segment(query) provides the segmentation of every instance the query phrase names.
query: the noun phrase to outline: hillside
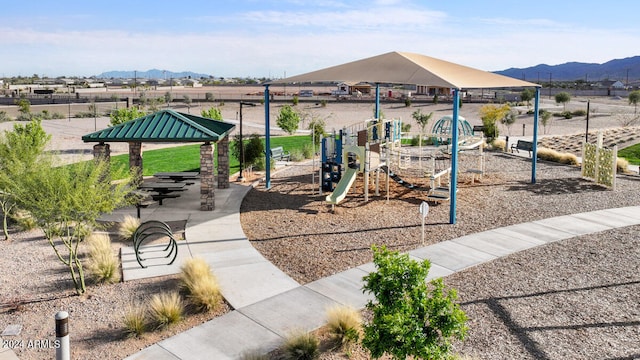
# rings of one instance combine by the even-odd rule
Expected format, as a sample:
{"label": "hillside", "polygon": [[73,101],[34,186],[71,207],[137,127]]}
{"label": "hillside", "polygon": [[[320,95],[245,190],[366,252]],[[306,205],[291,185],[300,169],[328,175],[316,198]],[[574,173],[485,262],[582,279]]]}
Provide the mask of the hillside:
{"label": "hillside", "polygon": [[511,68],[504,70],[495,72],[495,73],[521,79],[537,82],[548,82],[550,73],[553,81],[582,80],[589,82],[608,79],[613,80],[619,80],[625,84],[627,81],[632,82],[640,79],[640,55],[622,59],[615,59],[602,64],[592,63],[571,62],[555,65],[540,64],[532,67],[524,68]]}

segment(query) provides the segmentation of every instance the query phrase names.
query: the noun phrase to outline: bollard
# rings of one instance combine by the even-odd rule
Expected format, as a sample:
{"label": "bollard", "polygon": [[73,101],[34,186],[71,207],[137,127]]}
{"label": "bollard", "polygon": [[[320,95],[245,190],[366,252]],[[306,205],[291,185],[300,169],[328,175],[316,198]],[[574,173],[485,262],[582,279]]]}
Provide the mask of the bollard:
{"label": "bollard", "polygon": [[68,313],[64,311],[61,311],[55,314],[55,321],[56,343],[57,343],[56,350],[56,360],[70,360],[69,328],[68,323]]}

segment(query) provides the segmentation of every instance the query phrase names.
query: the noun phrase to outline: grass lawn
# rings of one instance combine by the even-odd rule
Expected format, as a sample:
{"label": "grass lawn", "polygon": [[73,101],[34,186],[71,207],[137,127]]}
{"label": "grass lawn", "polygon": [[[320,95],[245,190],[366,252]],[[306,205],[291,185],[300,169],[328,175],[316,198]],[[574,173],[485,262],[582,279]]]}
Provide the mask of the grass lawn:
{"label": "grass lawn", "polygon": [[[145,151],[143,154],[143,176],[150,176],[158,172],[170,172],[199,171],[200,165],[200,148],[201,144],[192,144],[182,146],[163,149]],[[304,145],[311,142],[311,137],[302,135],[304,136],[293,136],[271,137],[271,147],[282,146],[285,151],[289,151],[302,150]],[[121,169],[128,169],[128,155],[125,154],[111,157],[111,166],[113,175],[121,173]],[[239,171],[239,161],[230,155],[230,175]],[[217,167],[217,150],[214,154],[214,160]],[[230,141],[230,149],[234,142]]]}
{"label": "grass lawn", "polygon": [[640,165],[640,144],[636,144],[636,145],[631,146],[618,151],[618,157],[620,157],[624,158],[629,161],[630,164],[636,165]]}

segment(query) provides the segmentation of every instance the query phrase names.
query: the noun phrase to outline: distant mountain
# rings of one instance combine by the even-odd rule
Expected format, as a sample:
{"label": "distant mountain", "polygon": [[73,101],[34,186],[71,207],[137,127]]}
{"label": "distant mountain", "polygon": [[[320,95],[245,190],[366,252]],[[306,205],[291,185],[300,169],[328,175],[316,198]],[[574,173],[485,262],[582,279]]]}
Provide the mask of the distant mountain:
{"label": "distant mountain", "polygon": [[98,78],[106,78],[104,79],[114,78],[133,79],[134,77],[148,79],[168,79],[173,78],[177,79],[190,77],[194,79],[208,78],[212,75],[192,72],[191,71],[177,72],[168,71],[164,70],[152,69],[145,71],[112,71],[104,72],[95,76]]}
{"label": "distant mountain", "polygon": [[640,55],[622,59],[615,59],[602,64],[592,63],[569,62],[557,65],[552,65],[542,64],[526,68],[511,68],[500,71],[495,71],[495,73],[533,82],[549,82],[550,72],[552,81],[567,81],[584,80],[589,83],[601,80],[619,80],[624,83],[640,79]]}

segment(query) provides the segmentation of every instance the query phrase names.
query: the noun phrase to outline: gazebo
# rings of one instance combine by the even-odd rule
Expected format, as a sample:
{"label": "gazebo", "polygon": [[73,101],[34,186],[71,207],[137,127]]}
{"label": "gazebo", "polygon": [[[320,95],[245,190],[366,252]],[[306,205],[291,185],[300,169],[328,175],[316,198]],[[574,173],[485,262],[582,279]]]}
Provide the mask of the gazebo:
{"label": "gazebo", "polygon": [[203,143],[200,147],[201,210],[206,211],[214,210],[215,206],[214,180],[214,142],[218,147],[218,189],[229,188],[229,142],[228,135],[234,129],[235,125],[198,116],[182,113],[167,109],[111,127],[82,136],[83,142],[98,142],[93,148],[94,158],[110,160],[110,142],[127,142],[129,146],[129,165],[135,181],[139,184],[142,180],[142,168],[143,164],[142,143]]}
{"label": "gazebo", "polygon": [[[404,52],[390,52],[384,54],[278,80],[265,84],[265,118],[266,148],[270,147],[269,118],[269,85],[280,84],[330,82],[351,82],[355,83],[366,82],[375,84],[375,114],[379,117],[380,84],[409,84],[453,89],[452,162],[450,197],[450,223],[455,224],[456,218],[457,169],[458,165],[458,126],[460,93],[461,89],[502,88],[536,88],[535,99],[534,126],[531,182],[535,184],[537,146],[540,85],[480,70],[419,54]],[[267,166],[265,186],[270,188],[270,172]],[[266,164],[270,163],[269,152],[267,152]]]}

